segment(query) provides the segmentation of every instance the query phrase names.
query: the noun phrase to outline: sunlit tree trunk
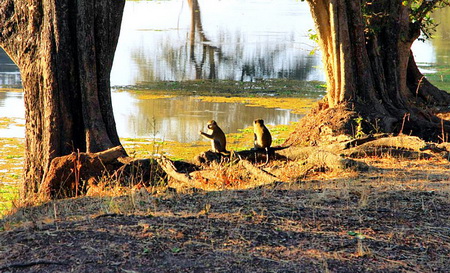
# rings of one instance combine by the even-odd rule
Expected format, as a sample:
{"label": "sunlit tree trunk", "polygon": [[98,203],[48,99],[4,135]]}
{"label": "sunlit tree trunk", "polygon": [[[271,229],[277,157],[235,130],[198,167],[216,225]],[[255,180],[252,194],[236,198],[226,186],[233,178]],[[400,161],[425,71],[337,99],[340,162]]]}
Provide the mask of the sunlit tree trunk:
{"label": "sunlit tree trunk", "polygon": [[[364,4],[360,1],[336,0],[308,0],[313,18],[319,35],[319,40],[326,72],[327,88],[326,107],[331,108],[343,106],[353,111],[354,115],[363,117],[370,124],[377,124],[377,130],[397,133],[401,131],[435,140],[442,131],[439,127],[440,122],[437,118],[424,112],[421,107],[427,105],[448,105],[450,101],[450,95],[432,86],[423,76],[418,69],[411,53],[411,45],[420,36],[420,27],[418,22],[412,23],[409,18],[411,11],[409,7],[402,5],[402,1],[392,0],[385,0],[373,1],[369,4]],[[405,123],[405,116],[410,117]]]}
{"label": "sunlit tree trunk", "polygon": [[53,158],[71,153],[72,151],[95,152],[107,149],[120,144],[115,125],[112,109],[109,78],[114,54],[118,39],[125,0],[42,0],[1,0],[0,5],[0,44],[20,69],[24,88],[26,127],[26,151],[23,196],[37,192]]}

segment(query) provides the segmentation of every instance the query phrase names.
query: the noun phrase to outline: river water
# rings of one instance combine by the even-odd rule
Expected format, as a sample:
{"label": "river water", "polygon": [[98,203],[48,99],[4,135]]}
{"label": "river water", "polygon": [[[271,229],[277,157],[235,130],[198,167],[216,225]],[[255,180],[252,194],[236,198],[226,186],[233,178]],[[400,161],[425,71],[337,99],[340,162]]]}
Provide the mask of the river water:
{"label": "river water", "polygon": [[[123,19],[122,27],[111,76],[111,84],[125,90],[129,87],[143,86],[152,81],[176,81],[200,79],[220,79],[246,81],[275,78],[284,78],[296,80],[324,80],[321,63],[321,57],[309,35],[314,27],[307,3],[295,0],[168,0],[164,1],[127,1]],[[301,117],[286,110],[247,106],[237,103],[223,103],[203,102],[194,97],[180,97],[154,100],[142,99],[130,92],[113,92],[113,107],[120,137],[155,138],[184,142],[199,140],[198,132],[209,119],[216,119],[228,134],[250,126],[253,118],[262,118],[269,124],[287,124]],[[449,11],[437,16],[443,23],[438,29],[434,40],[414,43],[413,50],[417,61],[424,72],[434,73],[437,68],[450,67],[449,59],[450,51]],[[0,137],[23,137],[23,94],[16,92],[0,92],[0,118],[6,117],[15,119],[17,124],[0,130]],[[0,49],[0,88],[12,88],[20,86],[20,75],[17,68]],[[442,77],[448,77],[449,72]]]}

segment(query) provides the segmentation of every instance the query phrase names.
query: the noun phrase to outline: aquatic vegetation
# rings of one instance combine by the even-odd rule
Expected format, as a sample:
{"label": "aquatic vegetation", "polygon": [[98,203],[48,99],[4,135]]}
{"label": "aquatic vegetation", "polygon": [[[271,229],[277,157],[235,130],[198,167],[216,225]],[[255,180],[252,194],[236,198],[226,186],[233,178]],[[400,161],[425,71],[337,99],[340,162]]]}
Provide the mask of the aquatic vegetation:
{"label": "aquatic vegetation", "polygon": [[227,97],[205,96],[200,96],[199,99],[210,102],[235,103],[242,103],[248,106],[256,106],[268,108],[273,108],[288,109],[297,114],[306,114],[317,101],[317,98],[295,98],[259,97]]}
{"label": "aquatic vegetation", "polygon": [[144,93],[146,94],[138,94],[138,99],[145,100],[151,100],[165,98],[171,98],[177,96],[175,95],[156,94],[150,94]]}

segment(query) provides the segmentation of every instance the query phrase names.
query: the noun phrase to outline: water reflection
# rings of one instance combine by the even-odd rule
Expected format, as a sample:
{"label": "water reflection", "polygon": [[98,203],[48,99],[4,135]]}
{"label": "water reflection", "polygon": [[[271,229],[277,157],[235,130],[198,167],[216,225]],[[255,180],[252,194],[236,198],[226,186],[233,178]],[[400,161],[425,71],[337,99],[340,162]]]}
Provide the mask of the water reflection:
{"label": "water reflection", "polygon": [[259,107],[250,107],[240,103],[226,103],[208,102],[202,101],[195,97],[179,97],[159,99],[139,99],[136,95],[132,95],[127,92],[113,92],[113,102],[128,105],[129,107],[124,108],[115,107],[115,114],[119,135],[123,137],[154,138],[182,142],[193,142],[201,139],[198,133],[199,130],[206,130],[205,125],[208,120],[213,119],[217,121],[225,133],[237,133],[239,129],[251,126],[254,118],[263,118],[268,125],[284,124],[288,124],[293,121],[297,121],[301,115],[291,113],[287,110],[279,109],[270,109]]}
{"label": "water reflection", "polygon": [[24,115],[25,111],[22,92],[0,92],[0,118],[10,118],[13,122],[8,126],[6,128],[0,127],[0,137],[24,137],[24,128],[25,120]]}
{"label": "water reflection", "polygon": [[[324,80],[321,69],[320,56],[308,54],[316,46],[308,39],[308,30],[313,28],[313,23],[306,3],[294,0],[261,1],[247,0],[168,0],[166,1],[127,1],[124,14],[122,31],[115,57],[111,79],[112,85],[133,85],[158,80],[183,80],[205,78],[230,79],[244,81],[252,81],[256,78],[284,78],[314,80]],[[193,97],[151,101],[139,99],[128,93],[114,93],[112,97],[118,130],[121,137],[153,137],[184,142],[194,141],[198,136],[196,132],[204,127],[205,121],[212,118],[216,119],[227,133],[236,132],[238,128],[250,126],[253,118],[264,118],[268,124],[286,124],[300,117],[283,111],[253,107],[247,108],[240,104],[209,103],[198,101]],[[433,72],[430,66],[450,67],[450,7],[440,11],[434,16],[440,24],[432,41],[414,43],[413,50],[416,60],[424,72]],[[21,86],[19,70],[0,48],[0,88],[12,88]],[[0,117],[15,117],[19,111],[22,118],[24,114],[22,97],[17,93],[8,93],[0,92]],[[0,137],[11,136],[23,136],[23,127],[17,127],[21,133],[0,130]]]}
{"label": "water reflection", "polygon": [[[308,7],[306,2],[295,0],[261,1],[247,0],[168,0],[166,1],[127,1],[124,13],[122,29],[115,57],[111,79],[112,85],[134,85],[148,81],[163,80],[183,80],[203,78],[231,79],[245,81],[251,81],[257,78],[284,78],[314,80],[324,80],[319,54],[313,55],[308,54],[316,46],[308,37],[308,30],[314,28]],[[417,62],[426,73],[429,65],[450,66],[450,7],[436,12],[433,16],[439,24],[433,40],[414,43],[413,50]],[[20,87],[21,83],[18,69],[0,48],[0,88],[11,88]]]}
{"label": "water reflection", "polygon": [[450,14],[450,8],[444,8],[436,12],[433,17],[438,25],[435,33],[432,34],[433,39],[424,41],[416,41],[413,45],[412,49],[418,66],[420,70],[427,78],[427,79],[437,87],[448,92],[450,91]]}
{"label": "water reflection", "polygon": [[[283,124],[288,124],[299,119],[301,115],[291,113],[287,110],[277,109],[268,109],[260,107],[252,107],[239,103],[218,103],[201,101],[195,97],[180,97],[156,99],[139,99],[137,95],[127,92],[113,92],[112,96],[115,118],[119,135],[123,138],[144,138],[175,141],[188,143],[201,139],[198,133],[199,130],[206,130],[205,125],[208,120],[215,119],[226,133],[237,133],[239,129],[251,126],[253,119],[262,118],[270,125]],[[24,137],[24,117],[23,94],[18,92],[0,92],[0,117],[13,118],[19,123],[0,130],[0,137]]]}
{"label": "water reflection", "polygon": [[[211,79],[225,79],[251,81],[257,78],[286,78],[302,80],[323,80],[324,76],[320,68],[320,56],[308,54],[316,46],[307,36],[309,29],[313,28],[313,23],[306,3],[291,0],[265,1],[173,0],[171,1],[127,2],[111,80],[113,85],[129,85],[140,84],[147,81],[170,80]],[[123,67],[131,68],[125,72]]]}
{"label": "water reflection", "polygon": [[18,68],[5,52],[4,50],[0,48],[0,88],[20,88],[21,86],[21,82],[20,73]]}
{"label": "water reflection", "polygon": [[[189,43],[190,50],[189,55],[195,70],[195,79],[200,79],[204,78],[213,79],[217,79],[216,70],[216,55],[219,61],[224,61],[222,52],[219,47],[212,45],[212,42],[207,38],[203,28],[201,13],[199,4],[197,0],[187,0],[191,14],[191,21]],[[209,69],[209,73],[204,71]],[[206,76],[205,73],[208,73]]]}
{"label": "water reflection", "polygon": [[450,66],[450,8],[445,8],[436,13],[434,16],[435,19],[438,24],[437,32],[435,33],[434,37],[431,42],[435,51],[435,61],[436,65],[441,66]]}

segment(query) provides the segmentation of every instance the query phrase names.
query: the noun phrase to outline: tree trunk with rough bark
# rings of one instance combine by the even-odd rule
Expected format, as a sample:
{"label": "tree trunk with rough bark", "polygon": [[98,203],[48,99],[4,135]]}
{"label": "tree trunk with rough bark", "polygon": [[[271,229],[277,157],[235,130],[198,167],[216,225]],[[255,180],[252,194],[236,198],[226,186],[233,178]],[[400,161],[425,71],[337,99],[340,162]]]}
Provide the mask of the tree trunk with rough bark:
{"label": "tree trunk with rough bark", "polygon": [[110,73],[118,39],[125,0],[43,0],[1,0],[0,5],[0,45],[19,67],[23,83],[26,114],[26,153],[22,197],[38,192],[40,184],[45,178],[52,160],[56,157],[67,155],[74,151],[87,152],[97,152],[120,145],[112,110],[110,87]]}
{"label": "tree trunk with rough bark", "polygon": [[[450,102],[450,94],[440,90],[427,81],[418,69],[411,52],[411,45],[420,35],[420,21],[411,21],[412,8],[401,1],[393,0],[381,0],[368,3],[364,1],[330,0],[308,0],[313,18],[319,35],[319,43],[322,51],[327,80],[327,97],[313,113],[308,117],[309,121],[304,119],[298,128],[307,128],[313,130],[318,135],[331,132],[336,135],[340,134],[355,135],[359,129],[367,133],[383,132],[412,134],[430,140],[438,140],[448,137],[442,134],[443,128],[446,133],[450,130],[450,124],[446,122],[442,123],[433,113],[424,109],[430,106],[447,106]],[[438,1],[425,1],[416,11],[426,12]],[[345,112],[338,120],[332,120],[339,108]],[[298,137],[293,137],[287,142],[291,144],[298,142]],[[304,137],[299,141],[314,141],[310,136]],[[358,129],[357,117],[362,119],[362,125]],[[313,124],[315,119],[322,119]]]}

